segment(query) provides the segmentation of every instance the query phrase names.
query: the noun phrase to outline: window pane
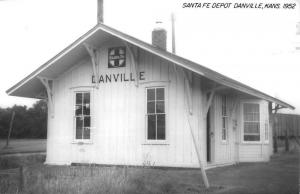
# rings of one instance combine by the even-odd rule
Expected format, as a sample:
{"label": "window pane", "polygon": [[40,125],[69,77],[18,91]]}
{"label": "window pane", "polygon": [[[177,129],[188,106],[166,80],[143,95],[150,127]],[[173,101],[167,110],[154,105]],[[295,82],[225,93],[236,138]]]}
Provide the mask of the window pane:
{"label": "window pane", "polygon": [[147,113],[155,113],[155,102],[147,102]]}
{"label": "window pane", "polygon": [[164,113],[165,112],[164,107],[164,101],[157,101],[156,104],[156,113]]}
{"label": "window pane", "polygon": [[76,105],[75,107],[76,111],[75,109],[75,115],[78,116],[82,115],[82,106],[80,105]]}
{"label": "window pane", "polygon": [[258,113],[259,111],[259,104],[251,104],[249,103],[247,104],[248,103],[244,104],[244,112],[247,113]]}
{"label": "window pane", "polygon": [[222,117],[222,128],[226,128],[226,118],[224,117]]}
{"label": "window pane", "polygon": [[90,139],[90,127],[84,127],[83,130],[83,139]]}
{"label": "window pane", "polygon": [[259,121],[260,120],[259,117],[259,112],[258,112],[253,115],[254,121]]}
{"label": "window pane", "polygon": [[90,104],[84,104],[83,109],[83,115],[90,115]]}
{"label": "window pane", "polygon": [[227,115],[227,111],[226,108],[227,110],[226,103],[226,96],[222,96],[222,115],[225,116]]}
{"label": "window pane", "polygon": [[90,127],[91,126],[90,123],[90,116],[85,116],[84,119],[84,127]]}
{"label": "window pane", "polygon": [[79,93],[76,93],[76,98],[75,113],[76,119],[75,124],[76,122],[75,130],[76,128],[76,133],[75,135],[76,139],[90,139],[90,128],[91,124],[90,120],[90,116],[82,116],[85,115],[90,115],[90,93],[88,92],[83,92]]}
{"label": "window pane", "polygon": [[244,109],[244,140],[247,141],[259,141],[260,139],[260,123],[259,104],[255,104],[247,103],[243,105]]}
{"label": "window pane", "polygon": [[164,100],[164,88],[157,88],[156,91],[156,100]]}
{"label": "window pane", "polygon": [[82,104],[82,93],[76,93],[76,104]]}
{"label": "window pane", "polygon": [[259,113],[246,113],[244,116],[244,120],[247,121],[259,121]]}
{"label": "window pane", "polygon": [[267,122],[265,124],[265,140],[269,140],[269,126]]}
{"label": "window pane", "polygon": [[90,93],[86,92],[85,94],[84,92],[84,99],[83,103],[85,104],[89,104],[90,102]]}
{"label": "window pane", "polygon": [[155,131],[156,125],[156,116],[154,115],[148,115],[148,139],[156,139],[156,129]]}
{"label": "window pane", "polygon": [[222,106],[222,116],[226,116],[226,107],[224,106]]}
{"label": "window pane", "polygon": [[162,115],[157,115],[157,139],[164,140],[165,138],[165,116],[164,114]]}
{"label": "window pane", "polygon": [[259,141],[260,140],[260,136],[258,135],[244,135],[244,141]]}
{"label": "window pane", "polygon": [[82,139],[82,134],[83,122],[83,118],[81,117],[76,117],[76,139]]}
{"label": "window pane", "polygon": [[155,89],[147,89],[147,101],[149,101],[153,100],[154,102],[155,98]]}
{"label": "window pane", "polygon": [[253,114],[249,113],[245,113],[244,118],[245,121],[255,121],[254,118]]}
{"label": "window pane", "polygon": [[252,123],[246,122],[244,124],[244,133],[248,133],[257,134],[258,132],[258,135],[260,131],[260,127],[259,123],[251,122]]}
{"label": "window pane", "polygon": [[222,140],[226,140],[226,129],[222,129]]}

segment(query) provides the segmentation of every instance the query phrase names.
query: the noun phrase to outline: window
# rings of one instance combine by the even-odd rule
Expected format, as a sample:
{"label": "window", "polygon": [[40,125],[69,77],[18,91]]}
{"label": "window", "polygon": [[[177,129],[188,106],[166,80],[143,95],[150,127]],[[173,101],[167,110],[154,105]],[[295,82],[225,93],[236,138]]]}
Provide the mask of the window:
{"label": "window", "polygon": [[75,139],[78,140],[89,140],[90,138],[91,121],[90,106],[90,92],[76,92],[75,95],[75,119]]}
{"label": "window", "polygon": [[227,100],[226,96],[222,96],[222,141],[226,141],[227,139],[228,123],[228,115],[227,104]]}
{"label": "window", "polygon": [[265,122],[265,141],[268,142],[269,140],[269,123],[267,119]]}
{"label": "window", "polygon": [[166,138],[166,123],[165,102],[165,88],[161,87],[156,87],[158,88],[147,88],[146,92],[147,94],[147,115],[146,113],[147,121],[147,140],[165,140]]}
{"label": "window", "polygon": [[260,121],[259,104],[249,103],[245,103],[243,106],[244,112],[243,110],[244,120],[244,141],[260,141]]}

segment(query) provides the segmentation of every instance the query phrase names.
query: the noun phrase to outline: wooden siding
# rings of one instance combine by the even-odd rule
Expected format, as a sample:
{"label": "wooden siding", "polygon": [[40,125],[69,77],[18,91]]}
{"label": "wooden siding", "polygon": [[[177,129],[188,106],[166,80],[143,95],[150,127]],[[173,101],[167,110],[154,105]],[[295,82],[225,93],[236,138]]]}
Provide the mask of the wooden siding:
{"label": "wooden siding", "polygon": [[269,122],[268,103],[266,101],[260,100],[242,100],[240,108],[240,116],[243,117],[242,103],[248,102],[253,103],[257,103],[259,104],[260,114],[260,138],[261,136],[260,142],[244,142],[243,139],[243,118],[239,119],[240,121],[240,128],[241,132],[239,148],[239,160],[240,162],[249,161],[268,161],[272,153],[271,152],[270,146],[271,132],[269,132],[269,141],[265,141],[265,131],[266,123],[269,124]]}
{"label": "wooden siding", "polygon": [[[88,58],[81,61],[72,68],[57,78],[54,83],[54,103],[55,101],[54,113],[55,117],[50,120],[49,131],[49,144],[47,152],[47,163],[60,164],[69,164],[74,162],[108,164],[133,165],[141,165],[149,163],[159,166],[197,167],[198,164],[194,147],[188,127],[187,116],[185,113],[186,109],[183,72],[177,68],[177,77],[176,75],[173,64],[140,50],[140,54],[138,64],[139,72],[144,71],[146,80],[140,82],[137,88],[133,82],[122,82],[100,83],[98,89],[92,87],[91,80],[92,71],[91,64]],[[151,86],[165,86],[168,98],[166,100],[167,124],[167,139],[166,144],[155,145],[149,144],[145,141],[145,132],[146,128],[145,115],[146,110],[145,101],[145,88]],[[92,95],[91,100],[92,128],[92,142],[81,145],[74,141],[74,128],[73,123],[74,101],[74,91],[90,90]],[[191,121],[193,127],[197,138],[200,149],[204,149],[205,143],[200,145],[200,142],[204,142],[203,138],[203,122],[197,118],[202,118],[200,107],[202,107],[202,101],[201,84],[199,78],[193,77],[193,115]],[[107,48],[115,46],[123,46],[121,42],[109,42],[100,48],[100,67],[98,67],[99,74],[123,73],[130,74],[130,61],[127,51],[127,64],[125,68],[107,69]]]}
{"label": "wooden siding", "polygon": [[300,137],[300,115],[296,115],[288,114],[276,113],[278,114],[273,114],[273,115],[277,121],[275,123],[275,129],[277,133],[277,136],[282,138],[286,136],[286,130],[288,130],[288,135],[294,137]]}
{"label": "wooden siding", "polygon": [[[214,140],[215,146],[214,144],[215,154],[215,162],[218,163],[223,163],[230,162],[234,161],[234,150],[235,152],[234,143],[235,139],[234,134],[232,123],[232,119],[235,117],[231,117],[228,115],[228,120],[227,138],[226,142],[222,141],[222,96],[217,94],[214,99],[213,110],[214,108],[214,134],[215,142]],[[227,97],[227,105],[228,113],[229,114],[229,110],[233,108],[234,104],[234,102],[231,98]]]}
{"label": "wooden siding", "polygon": [[[47,153],[46,163],[53,164],[88,163],[123,165],[148,165],[178,167],[195,167],[199,166],[194,146],[189,129],[186,98],[186,93],[184,85],[184,75],[182,69],[169,62],[143,50],[139,50],[139,55],[137,63],[140,72],[145,72],[145,80],[141,80],[137,88],[134,81],[120,82],[100,83],[97,90],[92,83],[92,66],[89,57],[84,58],[54,80],[53,88],[54,100],[53,117],[49,115]],[[217,93],[212,104],[213,124],[215,133],[214,150],[214,163],[228,163],[236,161],[257,161],[261,158],[268,159],[269,153],[265,150],[269,144],[248,145],[242,143],[242,123],[240,98],[228,97],[228,109],[235,107],[228,123],[228,143],[221,143],[221,96]],[[146,132],[146,100],[145,91],[147,87],[162,86],[166,88],[166,141],[160,144],[150,144],[145,140]],[[205,88],[200,76],[192,75],[192,115],[189,120],[194,131],[203,160],[206,158],[206,121],[203,113],[207,103],[207,98],[202,88]],[[83,144],[74,141],[74,123],[73,119],[74,109],[74,91],[91,91],[91,112],[92,118],[91,141]],[[126,52],[126,67],[120,68],[107,68],[108,60],[108,47],[124,46],[122,42],[115,40],[107,42],[100,47],[98,51],[100,55],[100,66],[96,68],[100,75],[124,73],[128,76],[131,72],[131,63],[128,52]],[[262,108],[262,120],[267,119],[265,110],[267,102],[259,101]],[[233,126],[234,122],[238,126]]]}

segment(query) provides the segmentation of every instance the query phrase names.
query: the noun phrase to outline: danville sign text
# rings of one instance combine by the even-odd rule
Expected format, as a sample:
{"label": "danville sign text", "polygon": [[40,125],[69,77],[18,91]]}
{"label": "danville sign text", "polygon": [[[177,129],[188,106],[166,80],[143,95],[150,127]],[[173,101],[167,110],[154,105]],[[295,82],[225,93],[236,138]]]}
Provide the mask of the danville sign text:
{"label": "danville sign text", "polygon": [[[99,75],[99,76],[95,81],[95,76],[92,76],[92,83],[96,83],[96,80],[99,83],[103,83],[120,82],[126,82],[135,81],[134,75],[132,73],[128,74],[124,73],[116,73],[114,74],[109,74]],[[145,80],[145,72],[139,72],[138,77],[139,80]]]}

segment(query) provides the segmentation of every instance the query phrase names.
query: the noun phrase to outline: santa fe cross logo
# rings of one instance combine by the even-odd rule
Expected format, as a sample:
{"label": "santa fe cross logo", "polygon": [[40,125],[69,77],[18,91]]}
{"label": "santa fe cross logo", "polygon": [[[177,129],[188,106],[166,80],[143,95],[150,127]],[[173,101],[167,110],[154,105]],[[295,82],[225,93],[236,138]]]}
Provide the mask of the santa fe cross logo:
{"label": "santa fe cross logo", "polygon": [[108,51],[108,68],[112,68],[125,67],[126,65],[126,48],[124,47],[115,47],[113,48],[109,48]]}

